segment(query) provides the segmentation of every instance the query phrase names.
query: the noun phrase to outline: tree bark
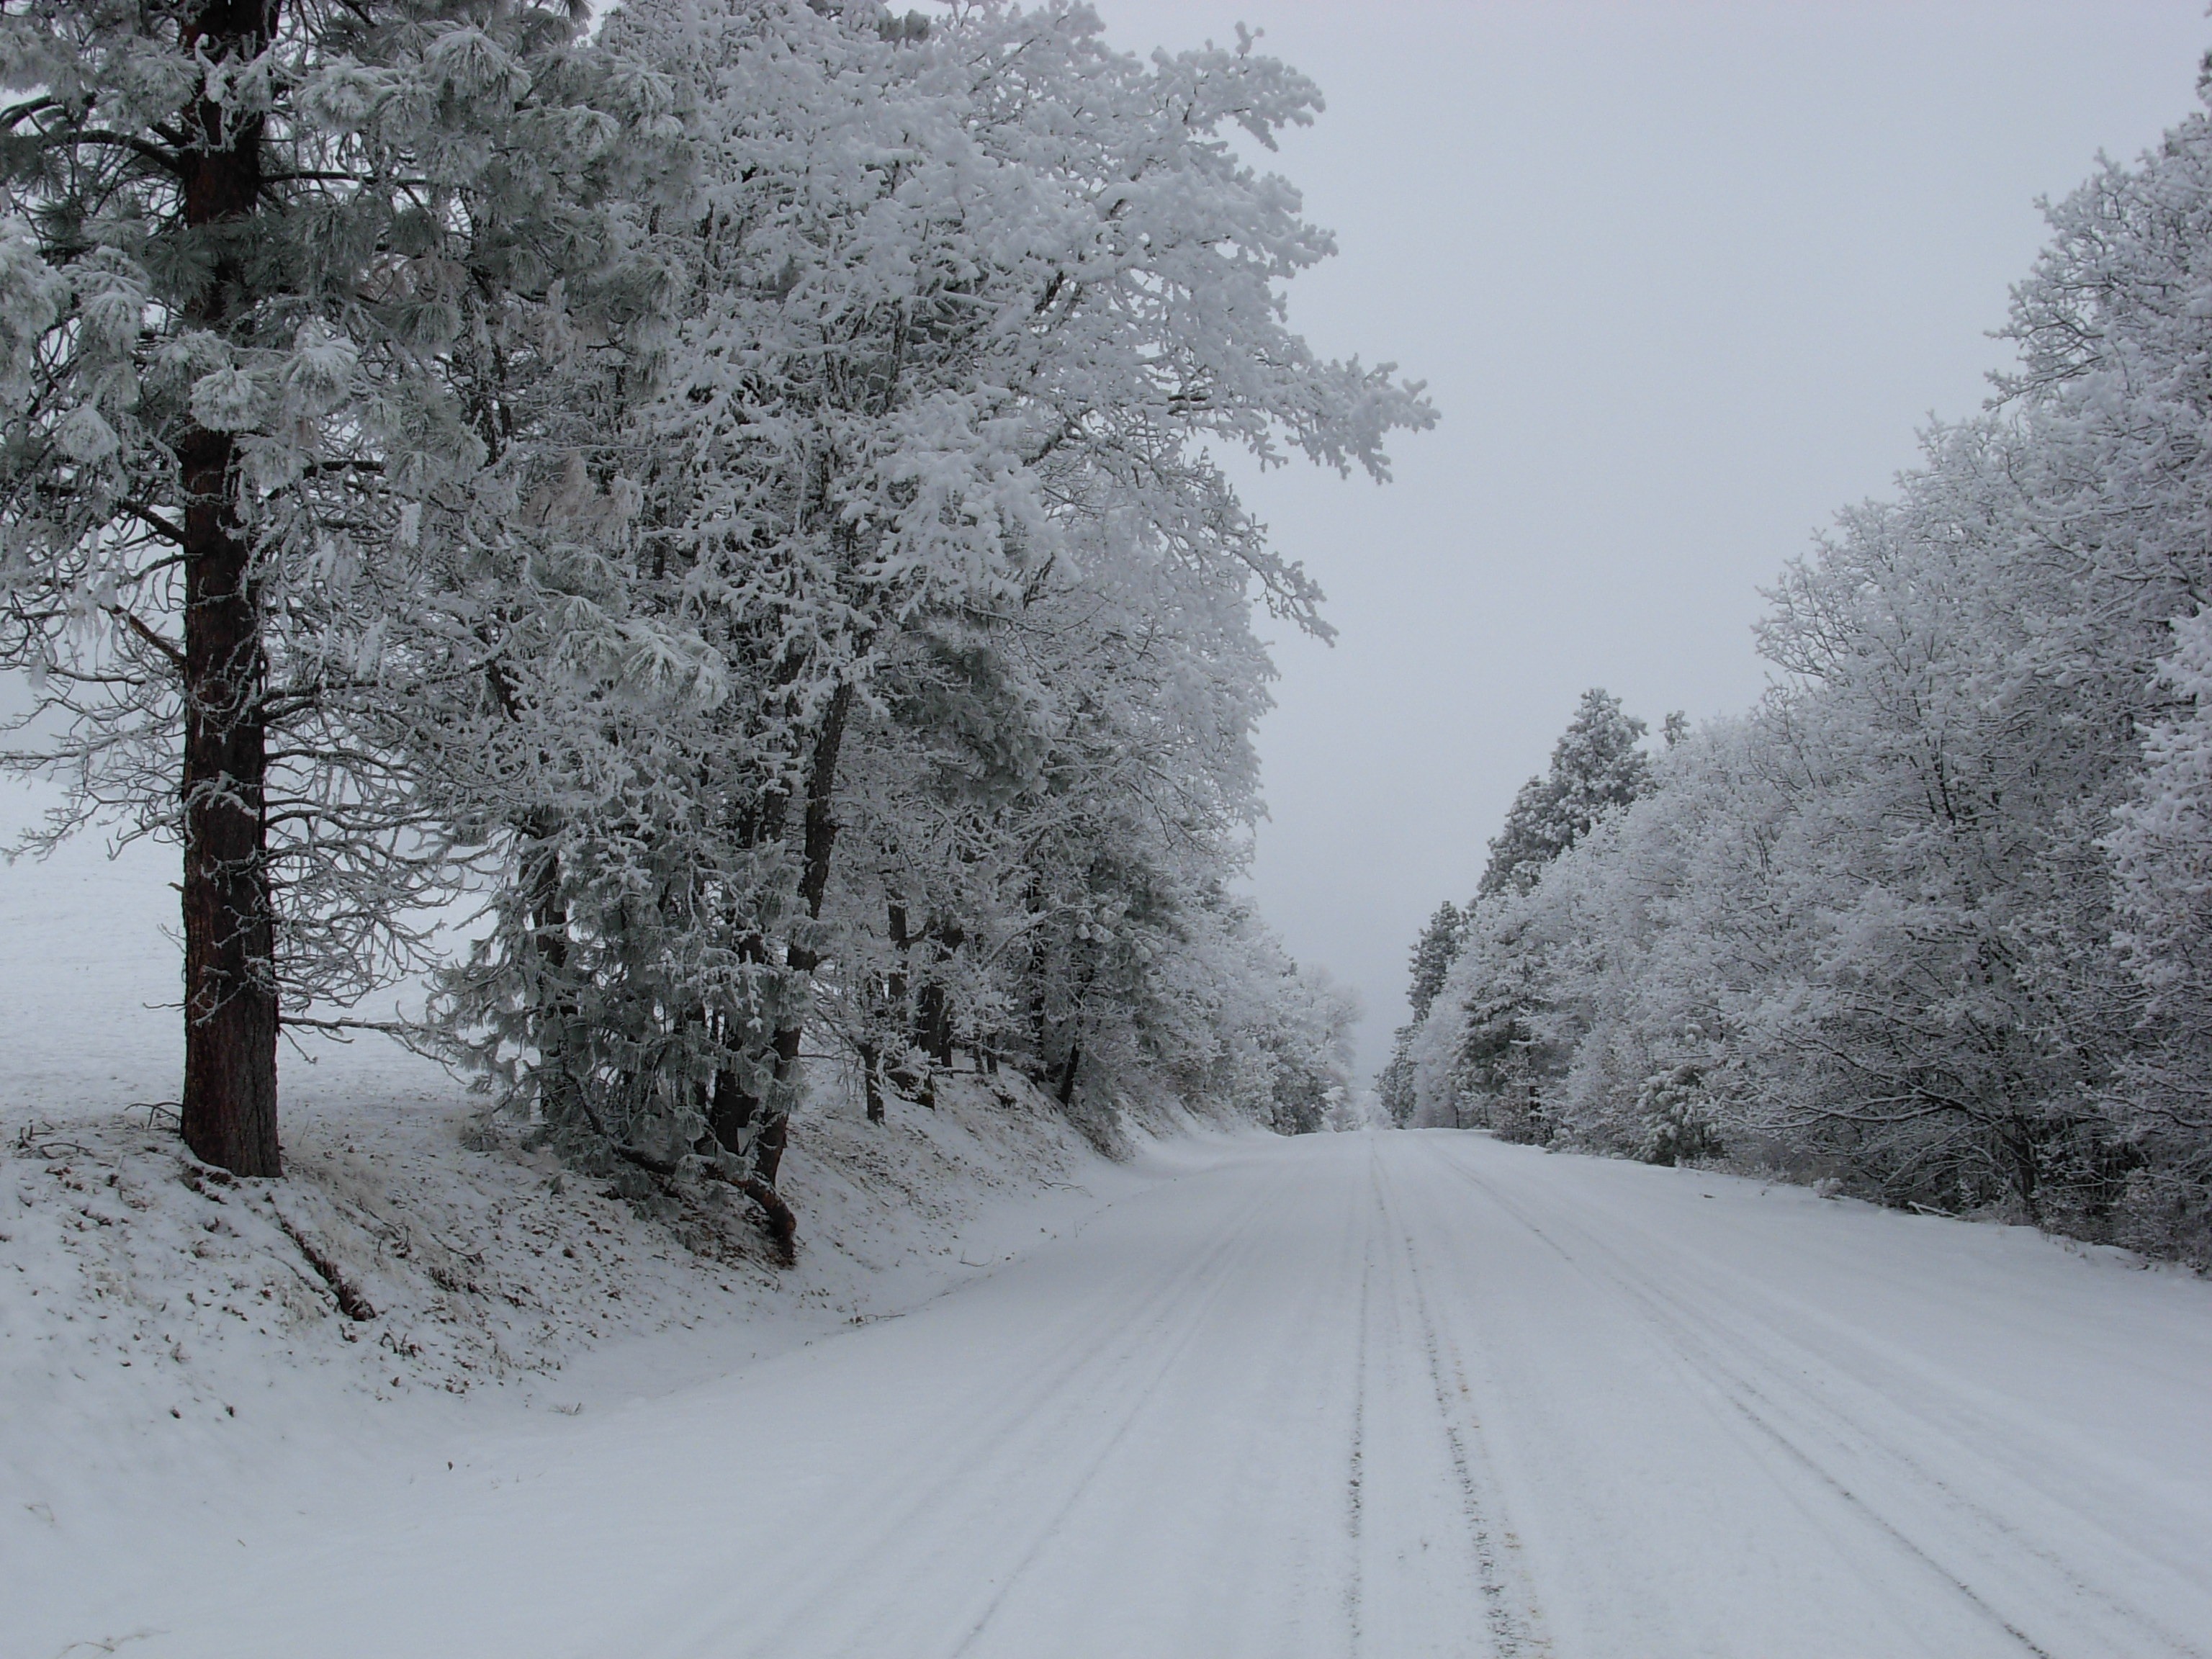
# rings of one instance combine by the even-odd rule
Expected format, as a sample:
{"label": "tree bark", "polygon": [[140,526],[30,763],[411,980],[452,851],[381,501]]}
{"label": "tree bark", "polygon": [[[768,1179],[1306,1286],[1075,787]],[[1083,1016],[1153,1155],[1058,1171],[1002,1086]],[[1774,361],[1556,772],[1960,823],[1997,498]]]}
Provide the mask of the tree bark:
{"label": "tree bark", "polygon": [[549,811],[532,814],[523,829],[518,860],[523,890],[528,896],[526,947],[537,960],[537,970],[550,986],[550,994],[542,983],[537,996],[538,1018],[530,1035],[539,1056],[535,1075],[542,1109],[550,1116],[564,1117],[576,1104],[579,1085],[569,1066],[568,1045],[574,998],[565,979],[568,952],[568,919],[554,815]]}
{"label": "tree bark", "polygon": [[[196,1157],[244,1176],[280,1174],[276,1070],[278,1006],[274,975],[274,921],[265,848],[266,734],[262,701],[265,666],[253,556],[234,505],[235,447],[230,434],[192,428],[178,446],[184,504],[185,619],[182,908],[186,1054],[180,1119],[183,1138]],[[255,214],[262,185],[260,117],[227,125],[223,109],[203,97],[184,113],[192,143],[184,150],[184,219],[188,230],[212,234],[216,254],[208,283],[185,310],[197,326],[218,328],[231,313],[241,270],[222,228]],[[266,47],[276,13],[264,0],[210,0],[187,31],[187,41],[211,59],[249,60]]]}
{"label": "tree bark", "polygon": [[932,976],[921,988],[915,1023],[915,1042],[944,1069],[951,1068],[954,1044],[953,1006],[949,991],[939,975],[964,942],[964,929],[933,921],[925,932],[932,945]]}
{"label": "tree bark", "polygon": [[889,1072],[890,1080],[908,1094],[919,1094],[924,1079],[915,1073],[908,1059],[912,1051],[909,1037],[911,1020],[909,960],[911,944],[908,911],[902,902],[891,902],[888,908],[889,937],[896,952],[888,978],[888,1020],[898,1040]]}
{"label": "tree bark", "polygon": [[879,1048],[871,1042],[859,1044],[859,1054],[862,1068],[866,1119],[870,1123],[882,1124],[885,1120],[885,1107],[881,1072],[882,1063]]}
{"label": "tree bark", "polygon": [[[834,811],[836,769],[854,696],[850,681],[841,683],[832,696],[813,746],[807,783],[799,892],[809,921],[818,921],[825,897],[837,829]],[[754,1164],[760,1179],[774,1186],[787,1142],[789,1093],[795,1085],[804,1025],[795,1024],[778,1029],[774,1036],[775,1087],[754,1140]],[[794,939],[786,946],[786,965],[795,973],[811,975],[823,960],[817,951]]]}

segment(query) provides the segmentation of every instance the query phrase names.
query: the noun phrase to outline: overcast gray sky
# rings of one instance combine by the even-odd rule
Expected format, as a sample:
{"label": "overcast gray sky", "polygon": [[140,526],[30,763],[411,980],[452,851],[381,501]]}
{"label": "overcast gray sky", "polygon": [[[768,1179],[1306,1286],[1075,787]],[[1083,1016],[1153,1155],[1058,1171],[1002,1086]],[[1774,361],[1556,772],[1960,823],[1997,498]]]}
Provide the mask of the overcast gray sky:
{"label": "overcast gray sky", "polygon": [[1096,0],[1114,42],[1133,50],[1231,40],[1240,19],[1324,88],[1328,113],[1286,141],[1277,164],[1340,240],[1340,257],[1293,286],[1292,319],[1320,350],[1394,360],[1428,385],[1444,416],[1436,431],[1401,440],[1388,489],[1293,469],[1251,482],[1249,499],[1327,589],[1340,641],[1329,649],[1275,631],[1279,705],[1261,732],[1272,819],[1261,829],[1255,881],[1264,910],[1301,959],[1323,963],[1367,999],[1362,1067],[1378,1066],[1403,1010],[1407,951],[1438,900],[1468,896],[1512,793],[1547,757],[1583,688],[1604,684],[1652,723],[1674,708],[1700,717],[1748,705],[1765,678],[1749,636],[1763,586],[1844,502],[1886,493],[1927,419],[1972,413],[2006,348],[1988,337],[2044,237],[2036,198],[2066,193],[2105,152],[2128,160],[2195,107],[2197,63],[2212,33],[2199,0]]}

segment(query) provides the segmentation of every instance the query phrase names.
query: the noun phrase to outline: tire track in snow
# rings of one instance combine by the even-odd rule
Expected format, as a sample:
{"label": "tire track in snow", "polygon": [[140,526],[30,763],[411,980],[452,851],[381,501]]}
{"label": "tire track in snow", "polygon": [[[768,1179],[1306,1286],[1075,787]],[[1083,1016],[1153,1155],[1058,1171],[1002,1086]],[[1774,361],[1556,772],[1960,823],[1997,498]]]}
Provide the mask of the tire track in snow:
{"label": "tire track in snow", "polygon": [[[1227,1276],[1218,1275],[1204,1296],[1187,1309],[1182,1328],[1164,1347],[1148,1344],[1144,1351],[1155,1362],[1110,1434],[1072,1481],[1048,1522],[1020,1558],[1011,1567],[996,1591],[951,1651],[951,1659],[971,1654],[1025,1574],[1060,1536],[1071,1514],[1089,1492],[1096,1477],[1126,1442],[1133,1427],[1153,1401],[1162,1384],[1204,1330],[1206,1312],[1225,1291]],[[1249,1253],[1255,1242],[1249,1227],[1236,1240]],[[1226,1240],[1217,1256],[1229,1254]]]}
{"label": "tire track in snow", "polygon": [[1349,1547],[1344,1603],[1352,1655],[1358,1656],[1364,1649],[1364,1559],[1365,1451],[1368,1384],[1373,1354],[1372,1293],[1376,1269],[1375,1208],[1362,1206],[1361,1275],[1357,1326],[1357,1351],[1353,1375],[1353,1394],[1346,1499],[1346,1524]]}
{"label": "tire track in snow", "polygon": [[[963,1401],[957,1419],[968,1431],[927,1437],[925,1452],[875,1474],[836,1525],[809,1529],[839,1540],[839,1547],[777,1587],[775,1607],[725,1595],[685,1625],[685,1637],[654,1651],[688,1656],[727,1655],[733,1637],[749,1656],[817,1652],[827,1608],[848,1634],[830,1652],[909,1653],[913,1632],[883,1628],[913,1606],[943,1600],[943,1574],[965,1570],[993,1584],[978,1611],[952,1626],[953,1645],[929,1650],[951,1655],[971,1651],[1196,1335],[1229,1281],[1226,1264],[1260,1248],[1259,1227],[1293,1173],[1287,1166],[1274,1182],[1260,1182],[1224,1225],[1169,1273],[1150,1280],[1130,1303],[1080,1327],[1078,1337],[1038,1358],[994,1395]],[[947,1506],[962,1501],[976,1509],[994,1488],[1028,1500],[1038,1486],[1036,1473],[1063,1463],[1056,1449],[1100,1400],[1128,1400],[1107,1437],[1010,1566],[979,1574],[972,1567],[974,1539],[943,1524]],[[851,1606],[854,1584],[869,1586],[867,1606]]]}
{"label": "tire track in snow", "polygon": [[2023,1650],[2042,1659],[2054,1656],[1958,1575],[1906,1535],[1746,1399],[1763,1400],[1758,1390],[1723,1364],[1680,1315],[1668,1310],[1662,1295],[1641,1284],[1610,1248],[1582,1228],[1578,1243],[1586,1251],[1605,1258],[1609,1270],[1601,1273],[1543,1231],[1522,1208],[1501,1194],[1491,1182],[1447,1160],[1455,1175],[1545,1243],[1591,1282],[1631,1304],[1645,1322],[1662,1334],[1674,1354],[1763,1438],[1779,1448],[1792,1462],[1809,1474],[1863,1523],[1869,1526],[1969,1605]]}
{"label": "tire track in snow", "polygon": [[1498,1485],[1480,1448],[1480,1427],[1462,1354],[1439,1330],[1413,1229],[1403,1218],[1376,1143],[1369,1170],[1376,1208],[1388,1231],[1395,1233],[1419,1329],[1421,1351],[1459,1504],[1489,1644],[1495,1659],[1539,1659],[1553,1651],[1538,1623],[1535,1600],[1524,1572],[1507,1563],[1518,1549],[1509,1533],[1503,1549],[1492,1540],[1491,1513]]}
{"label": "tire track in snow", "polygon": [[[1872,1456],[1979,1533],[1984,1565],[2016,1579],[2047,1574],[2062,1580],[2071,1601],[2092,1603],[2128,1629],[2125,1649],[2078,1649],[2094,1659],[2118,1650],[2143,1659],[2157,1651],[2179,1659],[2212,1659],[2212,1653],[2086,1578],[2069,1562],[1856,1419],[1790,1377],[1784,1364],[1759,1352],[1758,1343],[1652,1279],[1595,1231],[1571,1218],[1553,1218],[1576,1237],[1571,1251],[1494,1183],[1449,1157],[1441,1162],[1452,1175],[1546,1244],[1593,1285],[1627,1304],[1761,1441],[1775,1448],[1858,1521],[1917,1565],[2026,1654],[2052,1659],[2059,1634],[2031,1635],[2033,1615],[2005,1612],[2001,1593],[1976,1587],[1968,1569],[1954,1568],[1862,1492],[1853,1480],[1818,1454],[1819,1442],[1828,1442],[1832,1455]],[[1829,1375],[1833,1359],[1802,1349],[1811,1375]],[[1799,1346],[1768,1325],[1757,1333],[1759,1340]],[[2037,1567],[2007,1566],[2005,1552],[2033,1557]],[[1961,1451],[1972,1450],[1954,1434],[1950,1442]],[[2088,1639],[2113,1640],[2109,1630]],[[1885,1391],[1884,1404],[1899,1403]]]}
{"label": "tire track in snow", "polygon": [[[1250,1285],[1249,1266],[1273,1255],[1273,1248],[1258,1224],[1263,1212],[1271,1216],[1279,1210],[1279,1194],[1297,1178],[1287,1167],[1284,1177],[1220,1237],[1214,1255],[1218,1269],[1206,1272],[1204,1294],[1195,1301],[1186,1298],[1181,1328],[1168,1344],[1139,1346],[1131,1357],[1147,1361],[1146,1379],[1121,1413],[1109,1436],[1066,1486],[1056,1508],[1021,1557],[1008,1568],[993,1595],[947,1657],[954,1659],[971,1654],[995,1631],[1007,1606],[1034,1569],[1067,1536],[1072,1518],[1093,1494],[1099,1477],[1127,1446],[1139,1423],[1160,1402],[1166,1385],[1200,1340],[1218,1334],[1213,1309]],[[1296,1329],[1279,1334],[1280,1352],[1303,1359],[1314,1350],[1314,1328],[1327,1319],[1327,1298],[1299,1297]],[[1091,1390],[1097,1397],[1114,1394],[1106,1379]]]}
{"label": "tire track in snow", "polygon": [[[1169,1201],[1157,1186],[1067,1246],[1050,1246],[921,1310],[559,1431],[495,1443],[532,1460],[526,1489],[368,1506],[306,1549],[245,1563],[153,1645],[179,1657],[469,1652],[487,1658],[942,1659],[966,1634],[980,1659],[1532,1659],[1924,1656],[2153,1659],[2212,1633],[2212,1578],[2202,1571],[2204,1446],[2188,1385],[2203,1368],[2199,1286],[2172,1313],[2134,1279],[2087,1285],[2072,1267],[1987,1274],[1999,1291],[2074,1287],[2063,1318],[1968,1328],[1961,1294],[1924,1295],[1911,1277],[1990,1250],[1883,1249],[1867,1219],[1677,1204],[1657,1176],[1581,1159],[1524,1162],[1482,1141],[1413,1136],[1318,1137],[1251,1155],[1232,1148]],[[2063,1411],[2142,1368],[2033,1345],[2042,1336],[2124,1345],[2138,1333],[2173,1372],[2143,1391],[2150,1432],[2094,1435]],[[2067,1389],[1986,1389],[1970,1362],[2011,1354],[2080,1369]],[[1498,1640],[1477,1559],[1486,1552],[1506,1599],[1528,1582],[1528,1641]],[[2131,1623],[2082,1583],[2130,1597],[2167,1630]],[[2086,1319],[2081,1304],[2109,1292],[2132,1318]],[[1994,1520],[1962,1525],[1950,1506],[1963,1492]],[[1929,1346],[1946,1312],[1962,1320],[1960,1341]],[[2038,1540],[2079,1571],[2062,1577],[2032,1551]],[[1870,1239],[1876,1274],[1861,1283],[1854,1254]],[[2154,1559],[2115,1556],[2132,1529]]]}
{"label": "tire track in snow", "polygon": [[[2050,1659],[2044,1647],[1995,1604],[2002,1597],[1974,1588],[1966,1574],[1946,1565],[1818,1457],[1808,1442],[1827,1441],[1831,1453],[1874,1458],[1984,1534],[1984,1565],[2021,1577],[2038,1578],[2039,1569],[2021,1569],[2000,1559],[2002,1548],[2029,1556],[2066,1585],[2072,1601],[2093,1603],[2127,1628],[2130,1659],[2149,1659],[2140,1642],[2148,1638],[2176,1659],[2212,1659],[2206,1648],[2159,1622],[2085,1576],[2069,1561],[1966,1489],[1964,1482],[1941,1475],[1905,1447],[1884,1440],[1834,1402],[1793,1381],[1784,1362],[1759,1352],[1754,1342],[1630,1264],[1617,1249],[1592,1237],[1589,1243],[1606,1255],[1623,1291],[1641,1303],[1655,1328],[1667,1330],[1678,1352],[1713,1384],[1740,1415],[1911,1555],[1923,1563],[2028,1650]],[[1818,1374],[1832,1376],[1840,1368],[1835,1356],[1817,1352],[1783,1335],[1769,1322],[1758,1336],[1796,1349]],[[1990,1462],[1954,1424],[1943,1425],[1915,1413],[1920,1431],[1943,1433],[1948,1449]],[[1901,1408],[1895,1378],[1884,1377],[1878,1389],[1885,1407]],[[2094,1522],[2074,1513],[2069,1527],[2094,1527]],[[1984,1490],[1997,1484],[1985,1476],[1972,1484]],[[1750,1372],[1759,1368],[1767,1374],[1765,1388]]]}

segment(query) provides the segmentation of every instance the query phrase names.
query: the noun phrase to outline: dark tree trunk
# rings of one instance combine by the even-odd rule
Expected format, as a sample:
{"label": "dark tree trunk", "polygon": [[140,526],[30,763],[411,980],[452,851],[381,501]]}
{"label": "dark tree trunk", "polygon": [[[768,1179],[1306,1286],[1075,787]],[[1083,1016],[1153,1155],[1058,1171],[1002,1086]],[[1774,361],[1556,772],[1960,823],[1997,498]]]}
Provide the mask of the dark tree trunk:
{"label": "dark tree trunk", "polygon": [[734,1154],[745,1145],[760,1108],[760,1100],[742,1087],[733,1072],[717,1072],[708,1115],[708,1127],[717,1144]]}
{"label": "dark tree trunk", "polygon": [[572,995],[564,980],[568,954],[568,923],[554,819],[550,814],[533,815],[526,825],[519,860],[523,889],[529,897],[527,947],[552,987],[551,995],[539,994],[538,1017],[531,1034],[539,1055],[536,1074],[541,1101],[549,1115],[565,1119],[574,1109],[576,1081],[570,1070],[568,1054]]}
{"label": "dark tree trunk", "polygon": [[948,994],[944,986],[933,981],[922,986],[917,1000],[915,1033],[916,1044],[941,1067],[947,1067],[951,1065],[952,1020]]}
{"label": "dark tree trunk", "polygon": [[2013,1165],[2013,1182],[2029,1222],[2040,1225],[2039,1159],[2033,1133],[2026,1121],[2015,1118],[2005,1133],[2005,1144]]}
{"label": "dark tree trunk", "polygon": [[1058,1103],[1064,1109],[1072,1104],[1081,1059],[1081,1032],[1084,1005],[1097,968],[1096,959],[1087,957],[1076,978],[1068,1007],[1058,1023],[1067,1034],[1067,1051],[1056,1090]]}
{"label": "dark tree trunk", "polygon": [[911,942],[908,913],[903,904],[894,902],[888,907],[888,923],[890,940],[898,952],[897,963],[890,975],[889,994],[896,1012],[903,1012],[908,988],[908,975],[905,965]]}
{"label": "dark tree trunk", "polygon": [[[262,702],[264,662],[252,550],[241,532],[234,502],[235,447],[230,434],[192,428],[178,446],[184,504],[185,620],[182,908],[186,1050],[180,1125],[185,1143],[198,1158],[242,1176],[279,1175],[276,1066],[278,1009],[273,972],[274,923],[265,850],[266,734]],[[255,213],[262,185],[260,118],[228,126],[218,105],[200,100],[184,113],[191,143],[184,150],[184,222],[215,244],[210,279],[186,312],[198,326],[220,327],[234,307],[241,269],[224,232]],[[274,27],[275,8],[262,0],[214,0],[199,12],[187,40],[209,58],[237,61],[258,55]]]}
{"label": "dark tree trunk", "polygon": [[[804,823],[803,860],[799,891],[810,921],[819,920],[826,893],[837,829],[834,811],[836,769],[854,693],[847,681],[833,693],[811,756]],[[760,1180],[774,1186],[787,1138],[787,1100],[796,1080],[804,1026],[796,1024],[778,1029],[774,1037],[775,1087],[769,1109],[763,1118],[755,1139],[754,1164]],[[810,945],[794,939],[786,946],[786,965],[796,973],[811,975],[823,957]]]}
{"label": "dark tree trunk", "polygon": [[882,1061],[879,1048],[872,1042],[859,1045],[859,1053],[862,1068],[867,1121],[880,1124],[885,1121],[885,1108],[881,1073]]}
{"label": "dark tree trunk", "polygon": [[890,1079],[903,1091],[917,1096],[924,1083],[907,1061],[912,1048],[907,1035],[911,1023],[909,959],[912,941],[908,911],[902,903],[892,902],[888,910],[889,937],[897,954],[888,980],[888,1015],[892,1029],[899,1033],[900,1043],[890,1069]]}
{"label": "dark tree trunk", "polygon": [[932,979],[923,986],[918,996],[915,1028],[915,1042],[944,1069],[951,1068],[954,1046],[954,1012],[950,991],[939,975],[964,941],[964,932],[957,927],[933,921],[927,932],[932,944]]}

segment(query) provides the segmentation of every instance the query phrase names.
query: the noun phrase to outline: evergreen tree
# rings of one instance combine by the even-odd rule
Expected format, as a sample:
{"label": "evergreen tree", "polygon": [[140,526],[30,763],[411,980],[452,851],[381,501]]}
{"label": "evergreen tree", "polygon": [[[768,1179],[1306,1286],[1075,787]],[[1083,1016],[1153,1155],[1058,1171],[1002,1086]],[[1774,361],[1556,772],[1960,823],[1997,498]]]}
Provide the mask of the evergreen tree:
{"label": "evergreen tree", "polygon": [[[1652,762],[1638,745],[1648,728],[1601,687],[1585,691],[1567,728],[1554,746],[1547,775],[1529,778],[1515,798],[1481,878],[1475,902],[1464,913],[1448,904],[1436,915],[1414,953],[1413,1021],[1398,1033],[1390,1065],[1378,1086],[1395,1121],[1460,1125],[1471,1115],[1509,1138],[1541,1140],[1550,1133],[1541,1095],[1557,1075],[1559,1048],[1535,1033],[1543,967],[1535,942],[1541,935],[1500,910],[1500,902],[1528,895],[1547,869],[1605,818],[1648,793],[1653,786]],[[1429,1030],[1433,1004],[1449,985],[1450,1009],[1437,1032]]]}
{"label": "evergreen tree", "polygon": [[1414,1066],[1410,1044],[1421,1026],[1411,1023],[1395,1030],[1390,1057],[1376,1077],[1376,1095],[1389,1120],[1397,1127],[1407,1127],[1412,1121],[1417,1103]]}
{"label": "evergreen tree", "polygon": [[1463,944],[1467,917],[1461,908],[1447,899],[1432,915],[1411,955],[1408,999],[1413,1018],[1394,1033],[1392,1054],[1376,1079],[1378,1097],[1389,1119],[1402,1127],[1410,1121],[1414,1100],[1410,1044],[1430,1013],[1431,1007]]}
{"label": "evergreen tree", "polygon": [[421,684],[477,671],[469,608],[443,603],[452,579],[499,548],[516,482],[498,453],[514,432],[503,375],[533,357],[618,252],[618,228],[590,208],[621,171],[631,133],[592,77],[566,5],[277,4],[272,0],[33,0],[0,16],[0,80],[22,95],[0,115],[0,374],[7,393],[0,465],[0,660],[30,678],[29,747],[0,759],[59,779],[68,795],[39,846],[100,817],[182,845],[184,1139],[198,1156],[244,1175],[277,1174],[276,1032],[309,1000],[359,994],[409,952],[403,912],[439,878],[405,783],[348,720],[347,707],[404,704]]}
{"label": "evergreen tree", "polygon": [[1651,761],[1638,746],[1648,729],[1644,720],[1624,714],[1620,702],[1599,687],[1584,692],[1574,717],[1553,750],[1548,775],[1530,778],[1515,797],[1500,835],[1490,842],[1490,858],[1478,886],[1478,896],[1529,890],[1544,867],[1585,836],[1603,814],[1634,801],[1650,788]]}
{"label": "evergreen tree", "polygon": [[1456,905],[1447,900],[1433,913],[1412,954],[1408,997],[1415,1024],[1425,1018],[1451,965],[1462,947],[1466,917]]}

